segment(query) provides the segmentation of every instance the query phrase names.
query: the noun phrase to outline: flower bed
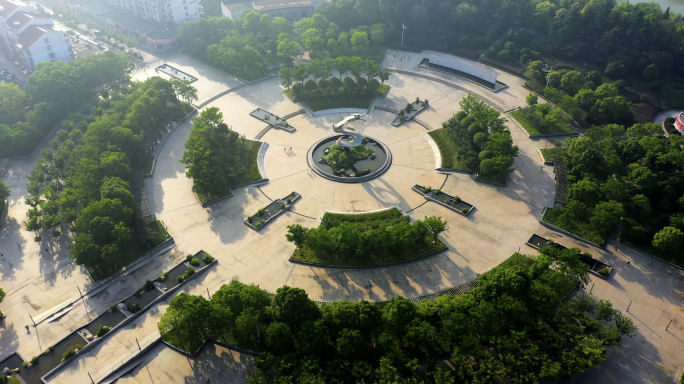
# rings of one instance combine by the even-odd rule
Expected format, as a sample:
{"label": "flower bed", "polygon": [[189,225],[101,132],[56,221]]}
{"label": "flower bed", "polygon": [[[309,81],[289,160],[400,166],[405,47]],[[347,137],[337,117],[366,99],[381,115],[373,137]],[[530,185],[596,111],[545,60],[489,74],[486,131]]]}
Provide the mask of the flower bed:
{"label": "flower bed", "polygon": [[435,202],[464,216],[466,216],[471,212],[474,207],[474,205],[465,202],[457,196],[450,195],[438,189],[433,189],[430,187],[425,187],[415,184],[412,189],[416,192],[424,196],[427,200]]}
{"label": "flower bed", "polygon": [[191,83],[197,80],[197,78],[182,71],[174,67],[167,64],[163,64],[155,68],[155,71],[163,72],[164,73],[175,78]]}
{"label": "flower bed", "polygon": [[291,194],[279,200],[276,200],[267,206],[258,210],[256,214],[247,217],[247,218],[244,222],[247,226],[257,231],[279,215],[285,210],[290,208],[295,201],[301,197],[301,195],[293,191]]}
{"label": "flower bed", "polygon": [[[612,271],[613,267],[598,260],[593,258],[589,253],[580,254],[579,259],[588,266],[591,273],[603,279],[607,279]],[[537,249],[544,247],[554,247],[560,249],[567,249],[567,247],[561,244],[557,243],[552,239],[548,239],[534,233],[526,243],[530,247]]]}
{"label": "flower bed", "polygon": [[408,104],[405,108],[399,112],[396,118],[392,121],[391,125],[398,126],[404,122],[410,120],[428,106],[428,100],[422,101],[421,102],[417,96],[416,101]]}

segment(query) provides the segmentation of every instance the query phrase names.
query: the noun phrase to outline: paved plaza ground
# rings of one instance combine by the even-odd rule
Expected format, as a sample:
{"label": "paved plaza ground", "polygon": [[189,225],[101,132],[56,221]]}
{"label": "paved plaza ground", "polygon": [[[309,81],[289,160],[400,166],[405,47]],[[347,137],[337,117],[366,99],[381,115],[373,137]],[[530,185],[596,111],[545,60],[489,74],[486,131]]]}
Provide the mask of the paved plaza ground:
{"label": "paved plaza ground", "polygon": [[[157,160],[153,176],[145,180],[149,202],[156,216],[164,222],[175,241],[175,247],[156,254],[141,268],[118,277],[81,303],[76,286],[87,289],[94,283],[68,258],[67,239],[49,244],[49,253],[23,228],[27,175],[36,159],[15,160],[5,181],[12,190],[8,215],[3,219],[0,246],[14,267],[0,261],[1,286],[9,293],[0,307],[8,316],[0,335],[0,359],[18,350],[24,358],[32,357],[136,290],[144,282],[181,261],[189,253],[205,250],[219,261],[181,289],[192,294],[212,293],[233,278],[273,291],[285,284],[305,289],[313,300],[386,300],[399,295],[416,296],[457,285],[486,272],[517,251],[533,255],[537,252],[524,244],[534,232],[568,246],[578,246],[616,268],[608,280],[593,279],[592,295],[612,301],[616,308],[628,311],[640,330],[634,339],[625,338],[611,351],[604,368],[571,377],[570,383],[671,383],[684,367],[684,323],[682,319],[683,273],[680,269],[650,259],[641,253],[609,243],[603,248],[590,247],[539,225],[543,207],[552,205],[555,186],[553,168],[543,165],[537,149],[544,145],[532,140],[513,121],[508,123],[515,144],[520,150],[506,188],[475,182],[470,174],[435,172],[435,153],[424,136],[428,129],[412,121],[393,128],[393,114],[373,108],[379,106],[399,109],[417,97],[431,101],[418,118],[436,130],[459,109],[458,101],[469,91],[478,93],[507,110],[523,105],[528,91],[522,88],[523,80],[492,68],[509,87],[497,93],[456,77],[417,67],[423,56],[405,52],[412,60],[393,59],[395,51],[387,51],[384,66],[442,79],[462,88],[456,88],[410,74],[393,73],[387,82],[391,87],[387,97],[376,99],[366,122],[352,123],[360,132],[383,142],[394,155],[389,171],[367,183],[337,184],[307,171],[306,153],[312,144],[332,134],[331,125],[343,117],[342,113],[315,117],[303,113],[287,121],[297,130],[293,133],[272,129],[260,139],[269,145],[263,163],[267,184],[234,189],[232,197],[203,208],[191,191],[192,181],[186,177],[180,160],[193,123],[186,121],[156,151]],[[288,259],[295,246],[284,239],[289,224],[317,227],[324,212],[362,212],[397,206],[415,219],[436,215],[448,220],[449,228],[441,237],[449,250],[425,259],[394,266],[358,269],[320,268],[289,263]],[[89,372],[98,383],[140,359],[145,361],[118,382],[125,383],[176,383],[197,381],[206,361],[235,378],[216,382],[240,382],[251,368],[250,359],[216,346],[206,350],[205,354],[192,360],[158,343],[141,356],[136,341],[144,348],[159,339],[156,324],[169,302],[164,300],[123,328],[114,330],[105,342],[73,358],[47,380],[51,383],[87,383]],[[248,114],[259,107],[282,117],[303,108],[285,97],[277,77],[240,88],[209,103],[206,107],[219,107],[231,128],[252,140],[266,125]],[[170,65],[198,77],[199,103],[240,85],[239,81],[185,55],[168,58]],[[293,190],[303,195],[292,208],[257,233],[241,222],[274,199],[288,195]],[[410,189],[415,184],[437,187],[476,206],[468,218],[430,202]],[[67,302],[74,302],[69,313],[45,320],[27,332],[23,326],[30,323],[29,314],[41,320]],[[135,73],[136,80],[155,75],[153,68]]]}

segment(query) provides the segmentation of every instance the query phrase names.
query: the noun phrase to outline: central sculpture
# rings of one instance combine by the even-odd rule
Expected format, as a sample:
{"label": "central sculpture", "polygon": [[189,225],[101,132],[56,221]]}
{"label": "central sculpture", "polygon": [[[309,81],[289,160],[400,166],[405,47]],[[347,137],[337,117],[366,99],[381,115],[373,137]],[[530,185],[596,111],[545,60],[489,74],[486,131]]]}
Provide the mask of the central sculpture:
{"label": "central sculpture", "polygon": [[363,120],[364,113],[357,113],[348,115],[341,121],[337,123],[332,126],[334,132],[339,133],[345,134],[354,138],[354,141],[342,141],[346,137],[341,137],[336,141],[336,145],[348,148],[353,148],[358,146],[362,144],[363,140],[363,136],[354,129],[352,128],[346,128],[347,130],[344,129],[344,126],[354,121],[359,120]]}
{"label": "central sculpture", "polygon": [[355,129],[346,126],[354,121],[361,120],[365,121],[365,113],[354,113],[346,116],[340,121],[332,125],[335,135],[320,140],[311,147],[307,155],[307,161],[314,172],[330,180],[347,183],[363,182],[378,176],[386,171],[391,163],[391,154],[388,148],[380,142],[370,137],[365,137]]}

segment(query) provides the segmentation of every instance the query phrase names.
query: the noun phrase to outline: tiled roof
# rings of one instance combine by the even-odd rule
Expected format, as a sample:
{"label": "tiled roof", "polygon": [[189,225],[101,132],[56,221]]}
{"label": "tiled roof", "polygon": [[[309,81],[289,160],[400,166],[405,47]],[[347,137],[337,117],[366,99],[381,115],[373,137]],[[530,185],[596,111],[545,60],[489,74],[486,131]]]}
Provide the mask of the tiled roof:
{"label": "tiled roof", "polygon": [[26,25],[30,20],[38,18],[48,19],[52,18],[48,14],[40,12],[32,13],[31,14],[23,12],[17,12],[11,17],[7,20],[8,26],[18,31]]}
{"label": "tiled roof", "polygon": [[13,3],[6,0],[0,0],[0,16],[7,18],[18,6],[19,5]]}
{"label": "tiled roof", "polygon": [[55,32],[51,27],[47,26],[29,26],[23,33],[19,34],[19,38],[18,42],[25,47],[29,47],[31,46],[46,33]]}

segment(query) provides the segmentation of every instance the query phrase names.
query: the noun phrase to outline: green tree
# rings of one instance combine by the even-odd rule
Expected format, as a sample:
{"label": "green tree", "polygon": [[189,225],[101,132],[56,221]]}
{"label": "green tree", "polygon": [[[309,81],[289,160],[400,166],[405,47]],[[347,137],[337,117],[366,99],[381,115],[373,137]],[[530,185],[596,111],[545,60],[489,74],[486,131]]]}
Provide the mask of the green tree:
{"label": "green tree", "polygon": [[654,235],[653,239],[652,244],[655,248],[664,253],[669,253],[681,248],[684,243],[684,233],[680,229],[670,226],[666,226]]}
{"label": "green tree", "polygon": [[535,93],[531,93],[526,97],[526,101],[528,106],[533,107],[537,105],[538,103],[538,95]]}
{"label": "green tree", "polygon": [[3,204],[3,209],[4,207],[4,202],[8,199],[10,195],[10,191],[6,184],[0,180],[0,204]]}
{"label": "green tree", "polygon": [[299,288],[295,288],[284,286],[277,289],[272,305],[275,318],[280,321],[286,324],[293,330],[298,330],[304,322],[308,320],[315,321],[320,317],[320,312],[318,307],[315,302],[311,301],[305,291]]}
{"label": "green tree", "polygon": [[352,35],[350,40],[352,45],[353,49],[367,49],[369,46],[369,42],[368,35],[366,32],[358,31],[360,32],[356,32]]}
{"label": "green tree", "polygon": [[288,233],[286,236],[287,241],[294,243],[296,247],[300,249],[300,256],[303,252],[303,245],[305,244],[308,234],[309,230],[299,224],[288,225]]}
{"label": "green tree", "polygon": [[433,242],[436,242],[438,239],[438,235],[448,229],[447,222],[446,220],[442,220],[442,217],[431,216],[430,217],[426,217],[423,221],[426,225],[429,231],[433,238]]}
{"label": "green tree", "polygon": [[284,67],[280,69],[279,76],[281,79],[281,85],[285,86],[289,90],[292,85],[294,76],[294,72],[292,68],[286,67]]}
{"label": "green tree", "polygon": [[293,40],[289,38],[278,41],[277,52],[278,56],[284,61],[290,61],[300,54],[299,45]]}
{"label": "green tree", "polygon": [[339,77],[341,81],[342,79],[343,74],[350,70],[352,66],[351,59],[351,58],[344,56],[339,56],[333,62],[335,67],[338,71]]}

